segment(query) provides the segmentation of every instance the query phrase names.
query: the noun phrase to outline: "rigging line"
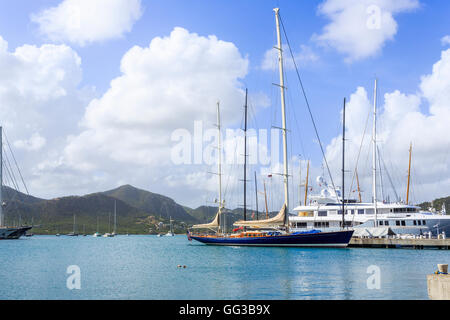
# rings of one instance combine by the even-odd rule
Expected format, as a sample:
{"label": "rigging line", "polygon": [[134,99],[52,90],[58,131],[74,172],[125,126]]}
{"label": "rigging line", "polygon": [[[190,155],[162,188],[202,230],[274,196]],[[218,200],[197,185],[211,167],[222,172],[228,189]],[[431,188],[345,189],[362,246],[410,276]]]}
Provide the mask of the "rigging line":
{"label": "rigging line", "polygon": [[359,148],[355,166],[355,170],[354,170],[351,184],[348,195],[348,199],[350,198],[351,194],[350,194],[353,187],[354,179],[355,181],[358,166],[361,153],[365,138],[368,125],[368,121],[370,117],[371,112],[370,107],[367,116],[365,126],[361,141]]}
{"label": "rigging line", "polygon": [[[229,171],[233,171],[235,168],[234,166],[236,165],[237,167],[238,163],[238,158],[233,157],[233,159],[228,167]],[[227,180],[225,186],[225,190],[224,195],[226,195],[228,191],[228,187],[230,184],[231,174],[228,174],[227,176]],[[235,140],[234,146],[234,150],[233,155],[237,156],[238,139],[239,138],[235,136],[234,138]],[[241,128],[243,124],[244,118],[243,120],[244,115],[242,115],[241,122],[239,128]],[[226,144],[227,140],[225,138],[224,141],[222,148],[225,149],[224,147]],[[227,158],[228,157],[225,157],[225,162]]]}
{"label": "rigging line", "polygon": [[[295,125],[298,132],[297,134],[300,141],[300,147],[302,154],[306,159],[310,155],[306,155],[301,132],[299,123],[298,122],[296,111],[296,108],[290,108],[288,109],[289,113],[292,109],[293,117],[289,117],[289,119],[291,126],[289,127],[293,128],[292,124],[291,123],[291,118],[294,118]],[[292,95],[290,91],[286,90],[289,104],[293,106],[294,105],[293,100],[294,102]],[[289,87],[288,77],[287,76],[285,80],[287,87]],[[293,131],[292,132],[291,136],[294,136]],[[291,139],[291,143],[292,141],[294,139]],[[293,155],[293,149],[291,152],[292,152]]]}
{"label": "rigging line", "polygon": [[[290,128],[293,128],[292,121],[292,114],[291,110],[295,109],[293,108],[288,108],[286,113],[287,119],[287,127]],[[297,203],[295,201],[296,192],[295,191],[295,187],[296,187],[294,183],[289,184],[289,188],[288,192],[292,195],[293,203]],[[291,158],[295,153],[294,154],[293,143],[293,139],[289,138],[288,154],[291,154]],[[294,171],[293,169],[294,165],[291,165],[290,159],[288,158],[289,167],[289,171],[291,171],[287,173],[292,177],[292,181],[294,181]],[[289,91],[286,95],[287,96],[288,104],[289,105],[294,106],[293,101]],[[284,76],[285,85],[288,89],[289,85],[289,83],[288,78],[285,73]],[[292,132],[292,129],[291,130],[291,131],[287,131],[286,134],[287,135],[293,136]]]}
{"label": "rigging line", "polygon": [[297,77],[300,83],[302,91],[308,110],[311,120],[313,124],[314,130],[319,143],[320,148],[327,168],[328,173],[330,177],[333,188],[336,195],[336,189],[326,157],[318,132],[317,127],[314,120],[306,94],[298,69],[297,65],[295,61],[294,57],[286,31],[284,27],[284,24],[282,19],[280,15],[280,20],[289,50],[291,56],[293,61],[294,66],[296,71]]}
{"label": "rigging line", "polygon": [[27,193],[27,195],[30,195],[27,187],[24,180],[17,162],[13,152],[12,151],[9,141],[4,130],[3,129],[3,134],[7,143],[8,147],[13,158],[15,164],[19,173],[21,179],[25,189]]}
{"label": "rigging line", "polygon": [[383,176],[382,174],[381,163],[380,158],[381,158],[380,154],[380,150],[378,146],[377,144],[377,146],[378,161],[379,167],[380,182],[382,198],[383,203],[385,199],[383,198],[385,197],[384,192]]}
{"label": "rigging line", "polygon": [[[229,201],[230,205],[233,201],[236,201],[236,208],[238,205],[236,198],[237,200],[237,192],[236,187],[233,186],[231,182],[231,178],[236,176],[238,176],[233,174],[239,169],[238,159],[236,158],[237,159],[233,159],[232,163],[227,166],[229,170],[228,171],[232,173],[227,175],[227,179],[225,189],[225,193],[223,194],[227,195],[229,191],[230,193]],[[237,153],[238,143],[237,138],[235,141],[233,154],[236,155]],[[231,190],[228,189],[230,188]]]}
{"label": "rigging line", "polygon": [[12,170],[12,168],[8,157],[6,151],[5,153],[5,148],[3,148],[4,152],[3,155],[6,160],[6,162],[4,162],[4,166],[7,172],[10,176],[10,178],[14,187],[18,192],[19,190],[16,178],[15,179],[14,173]]}
{"label": "rigging line", "polygon": [[[10,169],[5,165],[6,172],[7,174],[5,176],[6,185],[10,185],[13,187],[10,189],[16,189],[17,191],[17,186],[12,179],[9,171]],[[16,198],[17,193],[14,193],[12,197],[10,197],[10,200],[14,200],[15,196]],[[9,194],[9,189],[8,192]]]}
{"label": "rigging line", "polygon": [[396,198],[396,202],[399,202],[400,199],[399,198],[394,185],[389,173],[389,172],[382,156],[379,153],[379,156],[383,165],[384,169],[385,172],[387,176],[394,193],[394,194]]}

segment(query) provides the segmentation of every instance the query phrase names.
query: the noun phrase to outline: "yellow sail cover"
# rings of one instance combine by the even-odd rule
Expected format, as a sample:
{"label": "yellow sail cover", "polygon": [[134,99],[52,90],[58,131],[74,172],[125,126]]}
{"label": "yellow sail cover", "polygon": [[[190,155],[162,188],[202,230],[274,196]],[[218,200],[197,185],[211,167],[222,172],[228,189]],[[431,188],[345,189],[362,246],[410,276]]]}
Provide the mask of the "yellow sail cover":
{"label": "yellow sail cover", "polygon": [[277,215],[271,218],[262,220],[255,220],[247,221],[241,220],[234,223],[235,226],[254,227],[276,227],[283,226],[285,222],[286,210],[286,205],[285,203]]}
{"label": "yellow sail cover", "polygon": [[221,209],[219,209],[213,221],[209,223],[205,224],[202,224],[194,225],[191,227],[197,229],[206,228],[219,228],[220,226],[219,217],[221,213]]}

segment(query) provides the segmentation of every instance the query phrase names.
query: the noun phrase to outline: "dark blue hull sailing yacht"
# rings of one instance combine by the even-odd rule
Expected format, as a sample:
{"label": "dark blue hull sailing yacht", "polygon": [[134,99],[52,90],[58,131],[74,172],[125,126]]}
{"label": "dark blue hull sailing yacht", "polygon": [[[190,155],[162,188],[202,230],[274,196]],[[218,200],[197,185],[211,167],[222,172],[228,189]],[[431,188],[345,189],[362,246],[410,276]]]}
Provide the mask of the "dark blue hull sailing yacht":
{"label": "dark blue hull sailing yacht", "polygon": [[[279,8],[274,9],[277,29],[278,48],[278,57],[279,65],[282,115],[283,149],[284,173],[284,205],[280,211],[276,216],[262,220],[246,220],[246,159],[244,163],[244,219],[234,223],[238,228],[234,229],[232,234],[227,234],[222,226],[222,210],[225,204],[222,200],[221,187],[221,152],[220,129],[220,119],[219,104],[217,107],[217,118],[218,122],[217,126],[219,131],[218,148],[219,205],[218,211],[214,219],[211,223],[196,225],[193,226],[194,229],[206,229],[213,230],[215,234],[193,234],[189,231],[187,232],[188,240],[195,240],[208,245],[249,246],[273,246],[282,247],[286,246],[301,247],[346,247],[348,244],[353,234],[353,230],[345,230],[330,232],[322,232],[319,230],[311,230],[304,232],[295,232],[293,233],[289,231],[288,190],[288,169],[285,104],[282,46],[280,30],[280,25]],[[245,160],[247,153],[246,147],[247,115],[247,92],[246,90],[245,107],[245,130],[244,154]],[[342,226],[345,227],[344,220]]]}
{"label": "dark blue hull sailing yacht", "polygon": [[302,232],[289,233],[284,230],[283,225],[287,221],[286,208],[285,204],[279,214],[272,218],[264,220],[242,221],[235,222],[235,225],[240,226],[239,230],[243,230],[244,225],[250,229],[243,231],[226,235],[220,233],[220,225],[221,207],[214,221],[208,224],[192,226],[195,228],[207,228],[209,229],[218,228],[218,233],[212,235],[204,234],[192,234],[188,231],[188,240],[195,240],[208,245],[239,246],[265,246],[288,247],[346,247],[352,236],[354,230],[349,230],[330,232],[322,232],[319,230],[313,230]]}
{"label": "dark blue hull sailing yacht", "polygon": [[270,235],[263,235],[255,237],[243,234],[241,237],[235,237],[227,236],[223,237],[217,236],[213,237],[203,236],[197,236],[189,235],[190,239],[196,240],[207,245],[240,246],[275,246],[279,247],[283,246],[290,247],[346,247],[352,237],[353,231],[323,232],[305,232],[300,234]]}

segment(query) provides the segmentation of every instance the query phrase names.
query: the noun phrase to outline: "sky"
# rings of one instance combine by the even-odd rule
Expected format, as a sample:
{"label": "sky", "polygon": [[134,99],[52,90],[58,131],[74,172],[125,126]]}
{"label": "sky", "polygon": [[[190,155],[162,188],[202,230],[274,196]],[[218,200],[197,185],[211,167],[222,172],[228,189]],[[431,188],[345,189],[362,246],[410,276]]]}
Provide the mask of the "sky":
{"label": "sky", "polygon": [[[68,195],[82,195],[128,184],[171,197],[181,204],[193,207],[213,203],[218,196],[217,155],[217,104],[219,100],[223,148],[222,185],[227,207],[237,207],[243,204],[243,125],[245,92],[248,88],[249,124],[248,203],[255,208],[255,174],[260,192],[266,183],[271,210],[277,210],[283,202],[281,136],[278,128],[281,124],[279,78],[277,61],[274,7],[278,7],[288,39],[283,38],[287,115],[290,207],[297,205],[303,198],[306,162],[310,160],[310,193],[321,192],[315,178],[320,175],[330,180],[287,46],[288,40],[306,92],[334,185],[341,185],[342,129],[342,105],[346,97],[346,194],[356,198],[354,172],[357,167],[363,199],[371,200],[371,137],[374,80],[378,80],[377,103],[377,142],[380,156],[377,161],[377,199],[405,200],[409,150],[412,142],[411,201],[415,203],[450,195],[450,138],[447,127],[450,117],[450,5],[447,1],[404,0],[322,0],[318,1],[182,0],[155,1],[147,0],[28,0],[12,1],[0,0],[0,119],[30,193],[47,199]],[[263,206],[263,198],[259,192],[258,205]]]}

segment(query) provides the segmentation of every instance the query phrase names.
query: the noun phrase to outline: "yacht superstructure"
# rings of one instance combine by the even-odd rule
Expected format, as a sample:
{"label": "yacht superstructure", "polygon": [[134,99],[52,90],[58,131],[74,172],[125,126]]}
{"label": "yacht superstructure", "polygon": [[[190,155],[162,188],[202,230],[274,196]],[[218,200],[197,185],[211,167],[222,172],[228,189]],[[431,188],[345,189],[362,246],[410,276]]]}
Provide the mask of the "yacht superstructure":
{"label": "yacht superstructure", "polygon": [[[450,216],[445,214],[445,210],[438,212],[430,210],[426,212],[417,206],[411,205],[401,202],[390,203],[379,201],[376,204],[368,202],[360,202],[355,199],[345,200],[345,227],[356,229],[360,228],[389,227],[395,234],[407,234],[420,235],[430,232],[435,235],[445,232],[448,236],[450,233]],[[298,214],[289,218],[291,228],[297,231],[304,231],[309,229],[332,230],[336,230],[341,229],[342,223],[342,198],[340,189],[335,190],[327,184],[323,177],[318,177],[317,182],[324,186],[319,195],[313,195],[309,196],[309,204],[297,206],[292,210]]]}

